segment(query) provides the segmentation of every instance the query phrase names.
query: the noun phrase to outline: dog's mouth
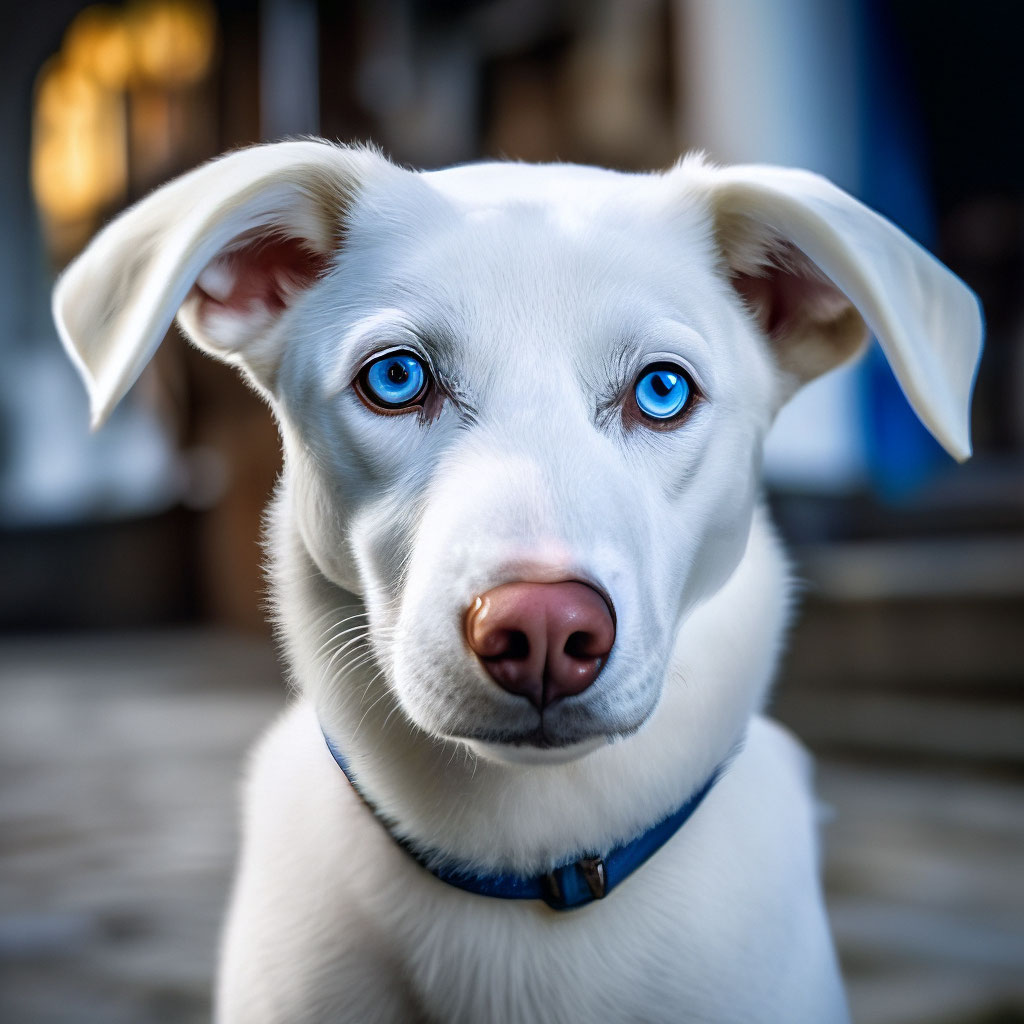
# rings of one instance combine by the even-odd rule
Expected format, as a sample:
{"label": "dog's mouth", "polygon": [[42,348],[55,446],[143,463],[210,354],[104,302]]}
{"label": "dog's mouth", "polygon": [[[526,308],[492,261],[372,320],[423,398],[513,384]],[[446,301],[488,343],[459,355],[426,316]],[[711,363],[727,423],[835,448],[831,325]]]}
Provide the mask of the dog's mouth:
{"label": "dog's mouth", "polygon": [[549,734],[545,728],[542,720],[536,728],[521,732],[513,733],[486,732],[478,735],[466,736],[465,739],[492,744],[498,744],[511,747],[529,747],[541,750],[556,749],[565,747],[574,743],[583,742],[594,737],[584,737],[580,739],[568,738],[557,738]]}
{"label": "dog's mouth", "polygon": [[472,750],[488,759],[509,763],[530,764],[558,764],[578,759],[600,748],[632,734],[642,723],[614,729],[602,728],[597,722],[565,724],[547,721],[542,717],[535,727],[520,730],[472,729],[458,732],[450,737],[467,744]]}
{"label": "dog's mouth", "polygon": [[579,759],[613,741],[615,737],[605,734],[594,734],[581,738],[559,740],[547,735],[542,726],[534,730],[509,736],[495,737],[468,737],[463,740],[475,753],[488,760],[517,764],[560,764]]}
{"label": "dog's mouth", "polygon": [[463,743],[491,759],[520,763],[555,763],[577,759],[605,745],[628,738],[643,726],[657,706],[657,693],[649,686],[626,693],[623,700],[588,701],[577,698],[566,701],[560,700],[541,710],[520,699],[515,705],[483,706],[450,702],[448,712],[442,719],[422,723],[432,734]]}

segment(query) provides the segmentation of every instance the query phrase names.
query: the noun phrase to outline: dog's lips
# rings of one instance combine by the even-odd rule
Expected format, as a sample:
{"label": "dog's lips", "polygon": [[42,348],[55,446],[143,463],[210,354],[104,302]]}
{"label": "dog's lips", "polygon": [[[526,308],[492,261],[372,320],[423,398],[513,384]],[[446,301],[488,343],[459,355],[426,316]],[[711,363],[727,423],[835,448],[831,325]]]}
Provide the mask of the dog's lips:
{"label": "dog's lips", "polygon": [[531,747],[539,749],[551,749],[565,746],[572,742],[559,741],[550,736],[545,730],[542,722],[536,728],[527,732],[513,735],[499,740],[503,745],[515,747]]}
{"label": "dog's lips", "polygon": [[613,737],[601,734],[593,735],[586,739],[557,743],[542,735],[536,739],[532,733],[528,736],[501,740],[467,739],[466,743],[476,754],[488,760],[524,765],[561,764],[584,757],[600,747],[612,742]]}
{"label": "dog's lips", "polygon": [[563,751],[584,746],[594,746],[611,742],[625,734],[621,730],[583,729],[568,729],[552,735],[541,722],[533,729],[513,732],[502,730],[468,730],[452,734],[448,737],[472,744],[483,744],[490,748],[500,748],[505,750],[542,751]]}
{"label": "dog's lips", "polygon": [[[610,713],[604,703],[593,705],[577,698],[555,702],[541,713],[519,697],[516,706],[473,710],[467,708],[434,725],[430,731],[445,738],[502,751],[501,760],[517,760],[512,752],[519,751],[536,761],[536,755],[546,751],[564,758],[564,752],[585,746],[588,750],[632,735],[644,725],[657,705],[657,699],[645,701],[640,705]],[[569,758],[583,755],[570,753]]]}

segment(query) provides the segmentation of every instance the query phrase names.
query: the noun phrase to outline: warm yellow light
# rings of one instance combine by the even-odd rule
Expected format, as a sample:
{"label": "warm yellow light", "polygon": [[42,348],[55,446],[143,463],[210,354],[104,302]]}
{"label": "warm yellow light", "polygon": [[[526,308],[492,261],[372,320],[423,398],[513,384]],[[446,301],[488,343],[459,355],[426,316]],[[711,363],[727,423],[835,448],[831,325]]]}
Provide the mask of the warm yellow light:
{"label": "warm yellow light", "polygon": [[125,199],[128,181],[128,140],[126,123],[129,98],[133,119],[153,130],[144,151],[157,175],[167,162],[176,138],[170,126],[175,90],[199,81],[211,69],[216,41],[216,17],[210,0],[133,0],[123,9],[103,4],[89,5],[74,18],[65,35],[61,52],[45,64],[37,77],[32,130],[31,182],[47,234],[56,249],[70,252],[95,225],[98,218]]}
{"label": "warm yellow light", "polygon": [[156,84],[168,86],[182,86],[198,81],[206,74],[212,61],[215,41],[215,16],[212,6],[202,0],[140,0],[129,7],[127,14],[136,69],[140,76]]}
{"label": "warm yellow light", "polygon": [[54,125],[67,120],[95,120],[103,103],[103,89],[90,75],[58,58],[54,58],[42,68],[37,80],[36,101],[36,115],[37,125]]}
{"label": "warm yellow light", "polygon": [[67,63],[89,74],[107,88],[118,90],[125,87],[132,69],[131,41],[122,14],[115,8],[105,5],[92,5],[78,14],[66,33],[62,49],[62,56]]}
{"label": "warm yellow light", "polygon": [[126,186],[125,125],[123,102],[120,96],[102,88],[88,73],[54,58],[44,66],[39,75],[33,125],[31,177],[35,197],[44,214],[56,220],[70,221],[90,217],[122,195]]}

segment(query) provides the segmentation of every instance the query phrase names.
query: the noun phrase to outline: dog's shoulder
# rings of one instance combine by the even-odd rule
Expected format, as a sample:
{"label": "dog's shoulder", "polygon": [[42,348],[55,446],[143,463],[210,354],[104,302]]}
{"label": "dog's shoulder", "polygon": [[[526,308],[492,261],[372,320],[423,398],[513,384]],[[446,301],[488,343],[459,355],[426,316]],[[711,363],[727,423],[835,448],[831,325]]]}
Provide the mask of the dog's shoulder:
{"label": "dog's shoulder", "polygon": [[361,807],[358,799],[331,757],[312,705],[302,698],[291,702],[271,724],[250,751],[244,778],[243,825],[246,836],[260,836],[259,840],[275,845],[293,846],[297,836],[309,835],[311,821],[320,823],[314,828],[333,830],[346,819],[346,813]]}
{"label": "dog's shoulder", "polygon": [[781,725],[763,716],[755,716],[751,721],[743,747],[730,764],[709,798],[709,812],[700,832],[701,846],[709,864],[716,861],[716,851],[731,850],[736,876],[730,884],[740,890],[751,886],[751,893],[769,882],[778,892],[789,891],[788,901],[802,901],[808,891],[808,880],[818,873],[818,817],[813,784],[813,761],[804,747]]}
{"label": "dog's shoulder", "polygon": [[786,726],[774,719],[763,715],[756,715],[751,720],[746,746],[767,762],[771,762],[775,770],[785,774],[793,783],[802,784],[809,792],[813,787],[814,761],[810,752],[798,738]]}
{"label": "dog's shoulder", "polygon": [[814,763],[811,753],[784,725],[763,715],[755,715],[750,722],[744,746],[732,765],[725,781],[748,806],[747,812],[767,819],[790,831],[798,828],[802,831],[807,824],[815,822]]}

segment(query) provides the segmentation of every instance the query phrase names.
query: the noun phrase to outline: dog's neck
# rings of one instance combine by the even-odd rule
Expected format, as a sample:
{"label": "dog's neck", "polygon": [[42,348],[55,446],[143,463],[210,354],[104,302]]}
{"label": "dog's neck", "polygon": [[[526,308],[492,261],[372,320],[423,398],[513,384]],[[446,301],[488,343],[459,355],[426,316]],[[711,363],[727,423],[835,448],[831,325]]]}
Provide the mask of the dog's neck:
{"label": "dog's neck", "polygon": [[324,642],[346,618],[357,628],[366,624],[360,599],[330,582],[315,566],[290,515],[276,516],[274,578],[279,622],[293,679],[303,698],[313,702],[323,727],[344,752],[367,798],[415,844],[484,870],[543,871],[578,850],[605,848],[627,840],[673,810],[701,785],[742,740],[749,721],[765,701],[788,612],[788,602],[779,598],[786,590],[787,567],[765,513],[756,512],[746,552],[729,582],[687,618],[678,634],[659,706],[639,731],[601,747],[582,758],[562,764],[511,765],[476,756],[463,742],[437,739],[418,728],[403,714],[367,644],[354,641],[346,657],[336,657],[337,646]]}

